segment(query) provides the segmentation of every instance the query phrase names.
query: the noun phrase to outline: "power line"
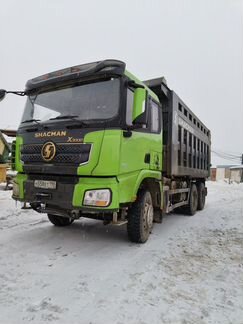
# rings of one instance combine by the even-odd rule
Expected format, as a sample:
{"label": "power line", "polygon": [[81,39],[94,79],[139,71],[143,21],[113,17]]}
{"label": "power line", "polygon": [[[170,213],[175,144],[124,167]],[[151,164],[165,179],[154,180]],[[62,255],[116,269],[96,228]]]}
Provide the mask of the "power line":
{"label": "power line", "polygon": [[221,158],[225,160],[226,160],[236,163],[240,164],[241,163],[241,159],[240,155],[239,157],[232,157],[225,155],[227,154],[222,154],[218,152],[214,151],[212,151],[212,153]]}
{"label": "power line", "polygon": [[222,155],[214,153],[215,155],[224,159],[233,161],[238,162],[240,162],[241,159],[239,158],[232,158]]}
{"label": "power line", "polygon": [[212,150],[212,153],[222,156],[229,158],[235,159],[239,159],[242,157],[240,156],[236,156],[230,155],[223,153]]}
{"label": "power line", "polygon": [[212,150],[212,152],[225,156],[232,158],[241,158],[241,154],[238,155],[225,152],[217,150]]}

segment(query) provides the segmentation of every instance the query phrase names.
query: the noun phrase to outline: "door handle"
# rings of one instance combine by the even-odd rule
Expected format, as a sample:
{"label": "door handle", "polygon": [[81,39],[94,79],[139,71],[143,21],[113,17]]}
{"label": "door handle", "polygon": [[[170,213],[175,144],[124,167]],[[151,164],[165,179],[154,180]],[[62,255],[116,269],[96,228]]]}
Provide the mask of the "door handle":
{"label": "door handle", "polygon": [[151,159],[150,153],[146,153],[145,155],[144,162],[146,163],[150,163],[150,159]]}

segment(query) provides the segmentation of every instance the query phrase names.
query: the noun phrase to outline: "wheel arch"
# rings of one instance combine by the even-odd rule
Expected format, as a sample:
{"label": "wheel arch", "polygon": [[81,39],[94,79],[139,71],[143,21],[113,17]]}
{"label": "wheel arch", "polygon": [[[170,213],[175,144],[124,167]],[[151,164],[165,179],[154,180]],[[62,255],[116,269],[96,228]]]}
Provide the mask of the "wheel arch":
{"label": "wheel arch", "polygon": [[157,172],[150,172],[148,173],[140,173],[140,174],[137,180],[134,190],[134,196],[137,196],[139,191],[142,190],[148,190],[150,193],[152,198],[153,206],[160,209],[161,205],[162,189],[162,185],[160,180],[161,176],[161,173]]}

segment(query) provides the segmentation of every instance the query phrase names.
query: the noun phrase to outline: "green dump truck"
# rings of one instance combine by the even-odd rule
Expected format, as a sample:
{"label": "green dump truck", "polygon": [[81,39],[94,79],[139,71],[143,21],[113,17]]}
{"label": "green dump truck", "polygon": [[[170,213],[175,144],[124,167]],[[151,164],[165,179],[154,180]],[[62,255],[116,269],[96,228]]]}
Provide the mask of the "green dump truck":
{"label": "green dump truck", "polygon": [[[12,164],[18,173],[13,188],[13,198],[19,201],[28,202],[33,209],[40,213],[47,213],[50,222],[57,226],[68,226],[75,220],[84,217],[101,220],[106,224],[127,225],[128,236],[131,241],[141,243],[146,242],[152,229],[153,222],[161,222],[163,214],[176,210],[191,215],[204,208],[206,193],[205,180],[208,176],[210,163],[210,131],[172,90],[168,87],[164,78],[155,79],[142,82],[126,70],[125,63],[117,60],[105,60],[67,68],[40,76],[28,81],[24,92],[11,92],[21,95],[26,95],[27,99],[22,119],[17,134],[16,141],[12,146]],[[0,89],[0,100],[8,92]]]}

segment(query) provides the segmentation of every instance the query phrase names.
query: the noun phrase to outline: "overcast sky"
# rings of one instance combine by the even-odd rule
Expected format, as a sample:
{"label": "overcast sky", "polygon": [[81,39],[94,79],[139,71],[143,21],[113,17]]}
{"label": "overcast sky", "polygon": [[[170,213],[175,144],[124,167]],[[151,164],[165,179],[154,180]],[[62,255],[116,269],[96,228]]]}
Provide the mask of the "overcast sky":
{"label": "overcast sky", "polygon": [[[0,88],[11,90],[23,90],[28,79],[61,68],[107,58],[115,58],[125,61],[129,70],[142,80],[156,77],[165,76],[169,87],[175,91],[212,132],[212,148],[217,151],[240,155],[243,151],[243,1],[239,0],[126,0],[119,1],[109,0],[79,0],[10,0],[1,2],[0,12]],[[9,95],[0,105],[0,128],[17,128],[22,114],[25,99]],[[232,163],[212,156],[213,164]]]}

